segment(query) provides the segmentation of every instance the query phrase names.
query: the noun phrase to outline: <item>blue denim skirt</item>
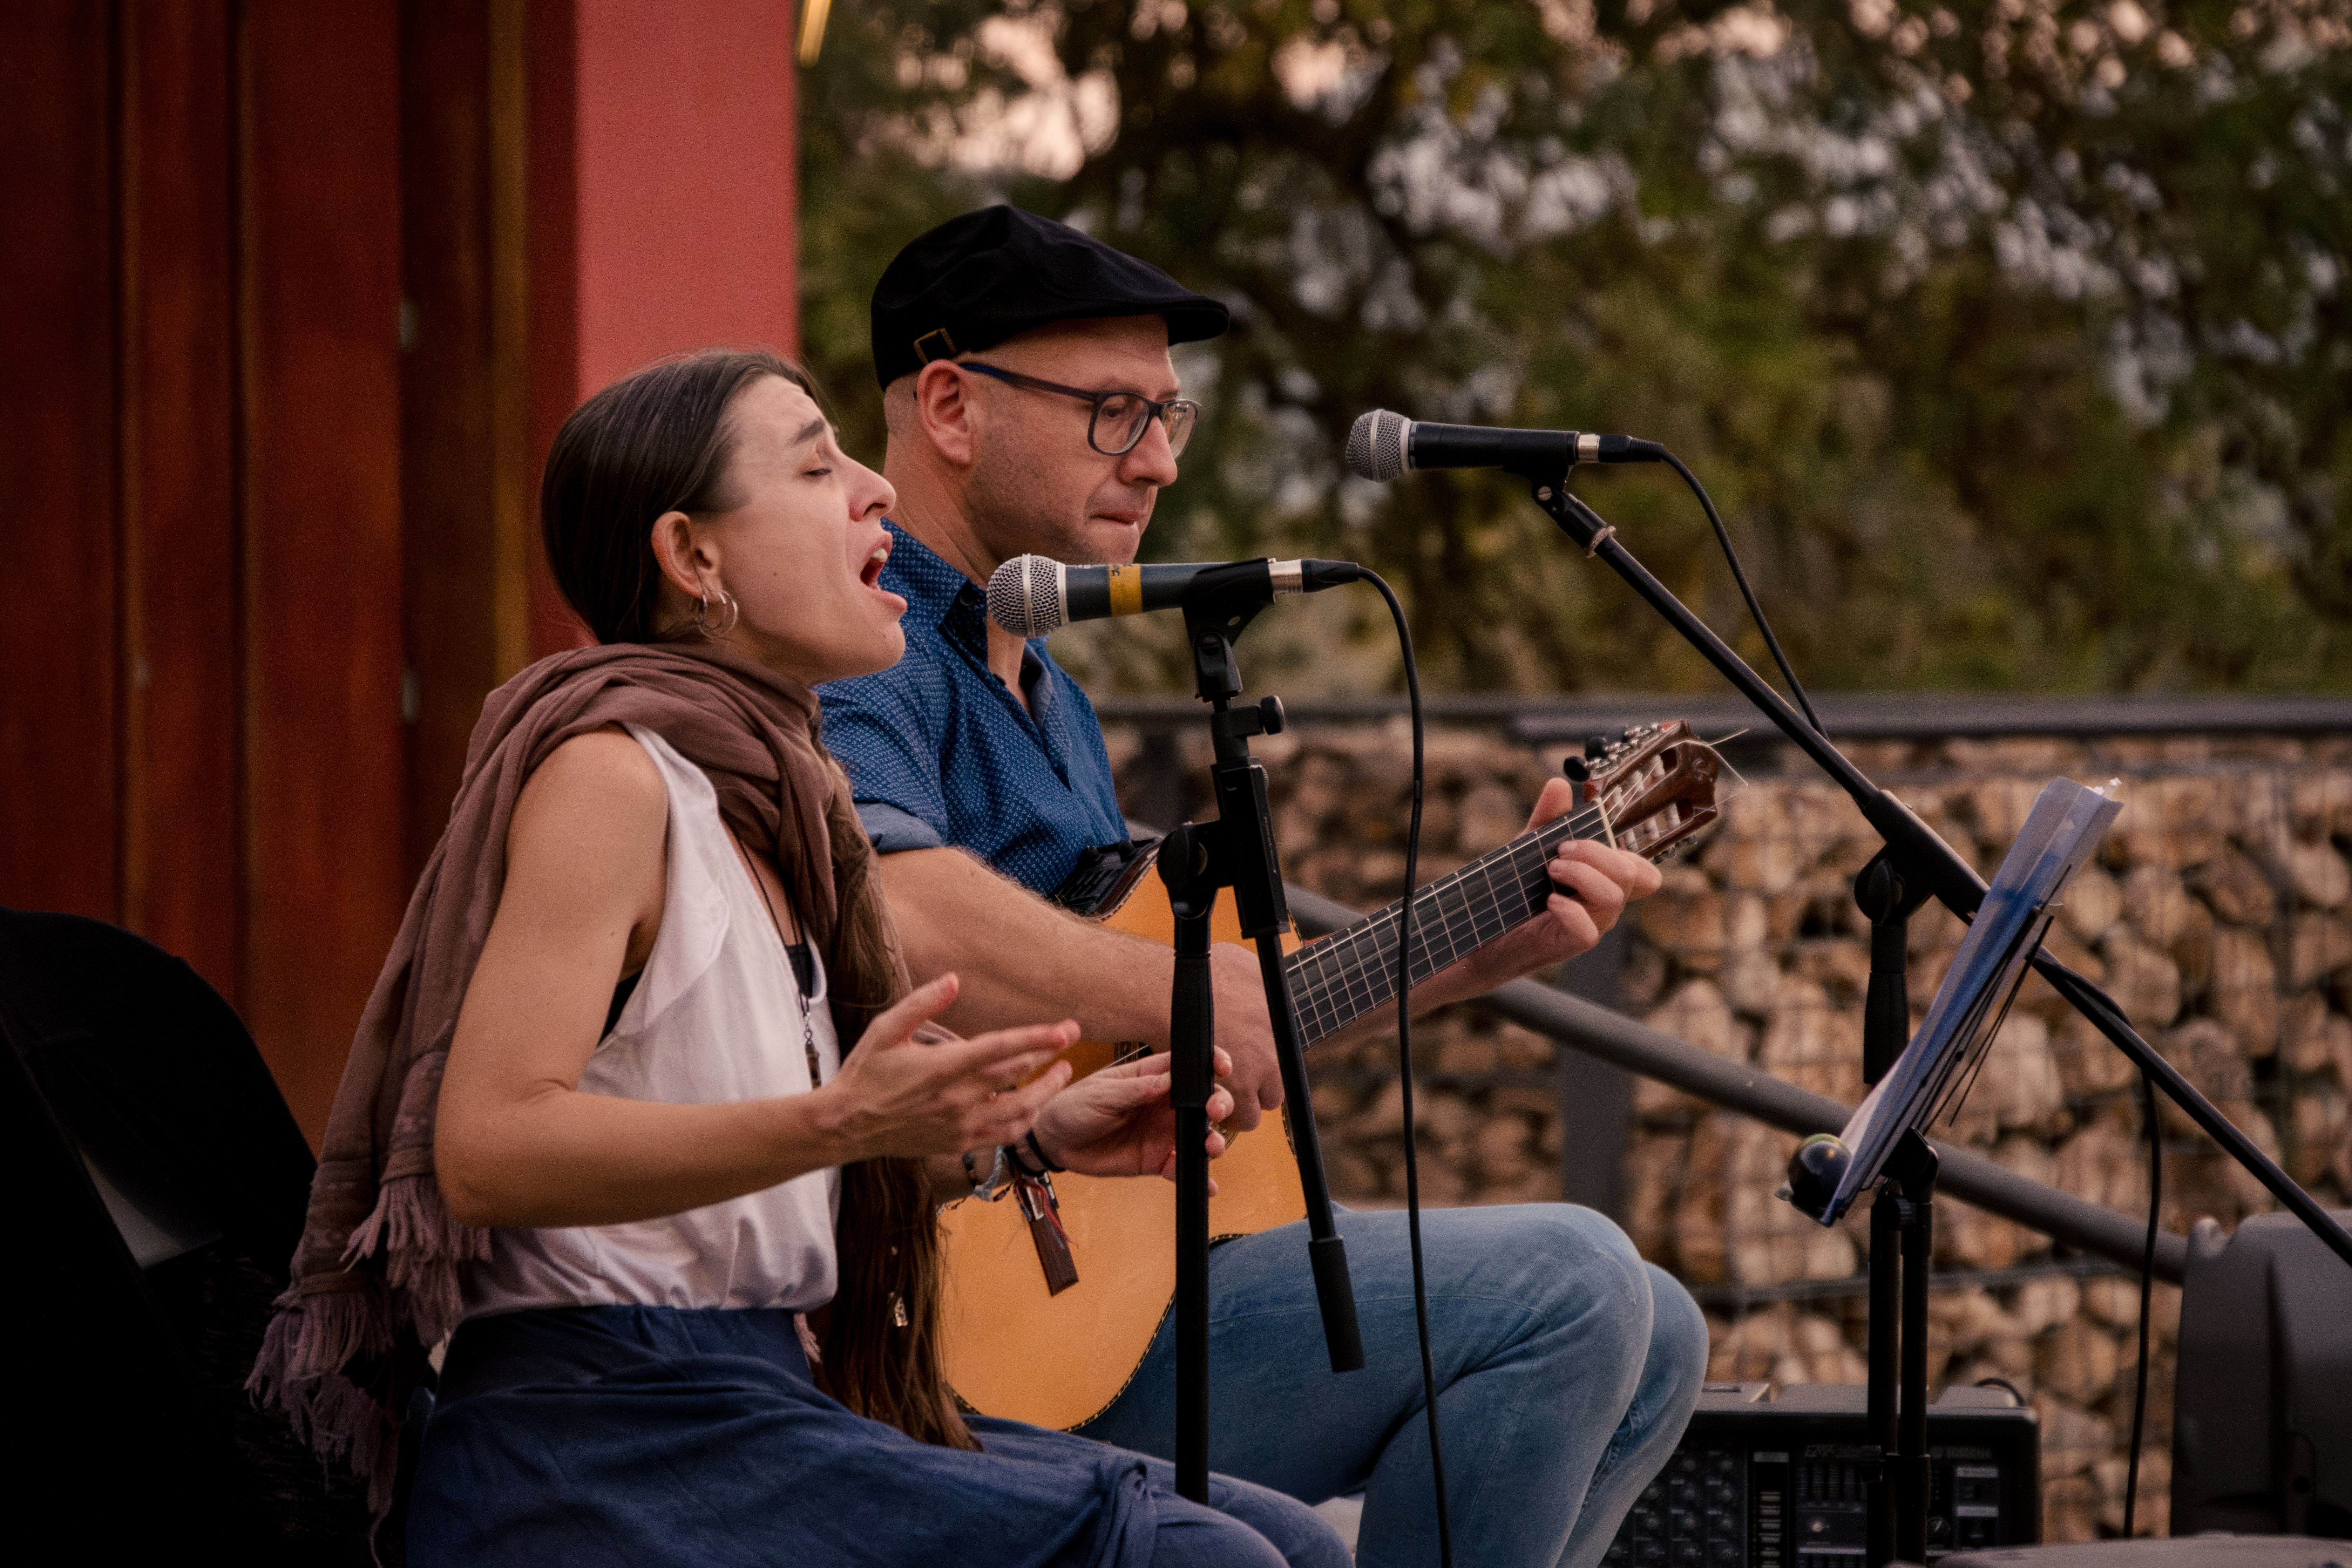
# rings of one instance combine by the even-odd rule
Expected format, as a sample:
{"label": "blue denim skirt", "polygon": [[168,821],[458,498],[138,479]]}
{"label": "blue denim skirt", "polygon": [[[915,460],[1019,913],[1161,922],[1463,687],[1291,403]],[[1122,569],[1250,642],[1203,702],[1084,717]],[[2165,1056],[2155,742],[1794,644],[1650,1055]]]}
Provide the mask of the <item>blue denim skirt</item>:
{"label": "blue denim skirt", "polygon": [[853,1564],[910,1568],[958,1563],[1022,1568],[1138,1568],[1151,1562],[1164,1494],[1141,1457],[1090,1440],[982,1416],[971,1420],[982,1454],[922,1444],[886,1425],[858,1416],[815,1388],[788,1311],[614,1306],[528,1311],[467,1321],[446,1356],[438,1400],[423,1436],[407,1531],[410,1560],[420,1568],[482,1564],[530,1568],[591,1564]]}

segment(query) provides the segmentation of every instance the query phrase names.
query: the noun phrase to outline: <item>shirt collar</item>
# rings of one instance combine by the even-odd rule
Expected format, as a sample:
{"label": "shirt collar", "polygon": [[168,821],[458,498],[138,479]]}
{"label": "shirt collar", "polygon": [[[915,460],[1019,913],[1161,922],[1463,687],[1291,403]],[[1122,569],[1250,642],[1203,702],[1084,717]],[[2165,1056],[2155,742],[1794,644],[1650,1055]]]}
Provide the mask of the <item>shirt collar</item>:
{"label": "shirt collar", "polygon": [[[944,636],[962,642],[974,660],[984,669],[988,639],[985,592],[944,559],[888,518],[883,522],[895,540],[891,555],[881,579],[882,585],[908,599],[908,619],[939,629]],[[1042,721],[1051,696],[1041,697],[1047,684],[1037,679],[1045,668],[1042,639],[1029,639],[1024,647],[1022,685],[1033,706],[1032,721]]]}
{"label": "shirt collar", "polygon": [[884,525],[893,538],[893,550],[882,576],[882,585],[908,599],[908,618],[928,626],[942,626],[959,607],[959,601],[969,595],[971,608],[984,615],[985,599],[982,591],[956,568],[891,520],[884,518]]}

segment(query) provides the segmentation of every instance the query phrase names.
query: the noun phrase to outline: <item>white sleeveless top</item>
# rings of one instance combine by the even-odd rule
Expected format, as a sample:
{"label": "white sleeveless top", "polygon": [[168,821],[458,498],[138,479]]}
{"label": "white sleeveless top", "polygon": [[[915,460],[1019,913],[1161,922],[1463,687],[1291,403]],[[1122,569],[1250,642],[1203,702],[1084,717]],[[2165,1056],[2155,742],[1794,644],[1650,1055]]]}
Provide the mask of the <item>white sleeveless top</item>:
{"label": "white sleeveless top", "polygon": [[[824,1081],[838,1070],[839,1056],[821,960],[815,964],[816,994],[803,1000],[776,926],[719,814],[714,789],[705,775],[651,731],[628,725],[663,775],[668,795],[666,903],[655,945],[614,1027],[598,1046],[578,1081],[580,1091],[674,1103],[714,1103],[802,1093],[811,1089],[802,1017],[805,1005]],[[829,1167],[751,1194],[656,1220],[601,1226],[490,1231],[490,1257],[464,1270],[464,1305],[467,1317],[530,1309],[625,1304],[688,1308],[815,1308],[834,1297],[837,1278],[832,1229],[838,1201],[838,1169]]]}

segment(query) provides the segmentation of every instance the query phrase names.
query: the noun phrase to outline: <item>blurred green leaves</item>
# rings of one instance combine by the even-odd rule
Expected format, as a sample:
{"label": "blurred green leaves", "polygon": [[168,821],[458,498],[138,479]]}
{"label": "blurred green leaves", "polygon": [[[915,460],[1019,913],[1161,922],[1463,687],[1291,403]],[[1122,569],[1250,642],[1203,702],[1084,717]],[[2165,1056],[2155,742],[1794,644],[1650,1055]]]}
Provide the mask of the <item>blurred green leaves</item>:
{"label": "blurred green leaves", "polygon": [[[2344,416],[2352,379],[2352,8],[2346,0],[1851,3],[1717,5],[1663,0],[1319,0],[1195,6],[1170,0],[995,7],[955,0],[858,0],[803,84],[804,335],[859,451],[881,447],[865,304],[888,257],[929,223],[992,198],[1076,222],[1233,304],[1235,331],[1179,362],[1209,411],[1146,546],[1159,559],[1278,552],[1363,558],[1400,585],[1434,687],[1525,690],[1701,684],[1707,672],[1496,477],[1423,475],[1384,489],[1345,479],[1338,458],[1349,422],[1375,405],[1428,419],[1629,430],[1668,443],[1708,481],[1800,672],[1822,688],[2288,688],[2352,683],[2352,437]],[[1576,480],[1653,568],[1761,662],[1698,509],[1666,473],[1616,469]],[[1386,684],[1385,622],[1324,596],[1312,626],[1354,650],[1305,663],[1306,622],[1252,634],[1291,690]],[[1154,643],[1074,649],[1115,682],[1164,682]]]}

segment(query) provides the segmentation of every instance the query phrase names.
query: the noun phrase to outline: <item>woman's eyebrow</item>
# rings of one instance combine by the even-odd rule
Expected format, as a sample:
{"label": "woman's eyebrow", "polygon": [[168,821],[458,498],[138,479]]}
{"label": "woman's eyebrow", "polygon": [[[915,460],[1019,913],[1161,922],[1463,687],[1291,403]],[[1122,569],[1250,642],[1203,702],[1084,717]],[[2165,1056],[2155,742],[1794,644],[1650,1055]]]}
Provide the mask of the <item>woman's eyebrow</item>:
{"label": "woman's eyebrow", "polygon": [[829,427],[826,420],[820,416],[799,430],[792,439],[792,445],[796,446],[811,441],[826,433]]}

